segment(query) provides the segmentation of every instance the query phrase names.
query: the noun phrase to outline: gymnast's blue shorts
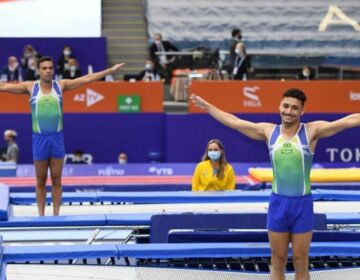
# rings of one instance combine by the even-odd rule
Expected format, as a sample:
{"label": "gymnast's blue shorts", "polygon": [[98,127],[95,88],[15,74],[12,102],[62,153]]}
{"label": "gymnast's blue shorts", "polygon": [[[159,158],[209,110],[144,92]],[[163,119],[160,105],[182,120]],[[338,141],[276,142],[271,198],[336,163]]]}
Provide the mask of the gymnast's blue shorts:
{"label": "gymnast's blue shorts", "polygon": [[33,141],[33,160],[47,160],[50,158],[64,158],[65,154],[64,140],[62,131],[58,133],[45,134],[33,133],[32,137]]}
{"label": "gymnast's blue shorts", "polygon": [[267,229],[276,232],[287,232],[296,234],[305,233],[313,230],[314,224],[313,199],[311,194],[302,196],[290,197],[292,196],[284,196],[272,193],[270,197],[267,221]]}

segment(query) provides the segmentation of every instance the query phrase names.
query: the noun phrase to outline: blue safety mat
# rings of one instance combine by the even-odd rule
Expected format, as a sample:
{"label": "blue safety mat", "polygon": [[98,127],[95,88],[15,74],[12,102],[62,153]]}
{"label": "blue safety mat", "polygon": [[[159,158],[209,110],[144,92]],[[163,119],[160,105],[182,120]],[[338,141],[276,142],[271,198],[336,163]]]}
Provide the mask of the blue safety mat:
{"label": "blue safety mat", "polygon": [[263,202],[268,201],[269,195],[269,191],[261,192],[244,191],[238,190],[237,191],[215,192],[193,192],[189,191],[177,192],[150,192],[127,193],[107,192],[97,193],[98,202],[120,202],[141,203],[145,204],[150,203],[203,203],[220,202],[224,203],[229,202],[252,202],[259,201]]}
{"label": "blue safety mat", "polygon": [[106,217],[103,213],[98,215],[80,215],[58,216],[54,216],[32,217],[12,217],[7,221],[0,221],[0,227],[41,227],[64,226],[86,226],[90,225],[95,226],[106,226]]}
{"label": "blue safety mat", "polygon": [[[126,226],[143,225],[151,225],[151,216],[162,214],[160,213],[134,213],[132,214],[115,214],[93,215],[75,215],[61,216],[53,217],[55,216],[35,217],[9,217],[9,221],[0,221],[0,227],[33,227],[38,226],[42,227],[49,226],[79,226],[108,225],[122,225]],[[332,224],[360,224],[360,213],[326,213],[326,221],[327,225]],[[267,213],[258,213],[262,216],[259,221],[263,224],[266,218]],[[206,214],[204,213],[188,213],[185,215]],[[208,214],[219,215],[212,213],[205,213]],[[228,228],[235,228],[233,225]],[[180,213],[171,213],[174,214],[182,214]]]}
{"label": "blue safety mat", "polygon": [[8,219],[9,213],[9,203],[10,205],[9,198],[9,187],[5,185],[1,185],[0,188],[0,221],[3,221]]}
{"label": "blue safety mat", "polygon": [[[238,191],[216,192],[198,192],[184,191],[170,192],[166,191],[150,192],[94,192],[92,193],[88,192],[64,193],[62,203],[79,203],[83,202],[112,203],[139,203],[143,204],[174,203],[192,203],[231,202],[265,202],[269,200],[270,191],[246,191],[236,190]],[[35,204],[36,200],[35,193],[14,193],[10,194],[10,198],[11,204]],[[48,194],[47,198],[47,202],[51,202],[51,194]]]}
{"label": "blue safety mat", "polygon": [[17,242],[17,244],[21,244],[30,242],[54,242],[54,245],[59,242],[68,242],[76,244],[83,244],[91,237],[93,237],[94,242],[102,241],[117,240],[117,241],[126,239],[130,234],[134,231],[130,229],[116,229],[112,228],[99,230],[99,232],[94,235],[94,227],[87,229],[75,227],[70,228],[66,229],[61,228],[47,229],[46,230],[35,228],[32,230],[29,229],[25,230],[14,230],[2,231],[1,234],[5,243],[7,244],[10,242]]}
{"label": "blue safety mat", "polygon": [[[269,242],[268,237],[268,231],[212,231],[190,230],[171,230],[168,235],[168,243],[208,243],[231,242]],[[313,233],[312,242],[345,242],[356,241],[360,242],[360,232],[329,231],[314,231]]]}
{"label": "blue safety mat", "polygon": [[171,229],[186,229],[191,228],[213,230],[222,230],[231,228],[252,229],[266,229],[266,214],[257,213],[245,214],[197,214],[190,213],[186,214],[166,214],[154,215],[151,217],[150,238],[151,243],[168,243],[168,234]]}
{"label": "blue safety mat", "polygon": [[118,257],[118,249],[116,245],[62,245],[60,246],[4,246],[4,262],[16,262],[35,260],[47,260],[66,259],[87,258]]}
{"label": "blue safety mat", "polygon": [[348,190],[327,190],[321,189],[323,190],[318,189],[320,190],[316,190],[320,198],[320,199],[317,200],[332,201],[359,201],[360,199],[360,191]]}
{"label": "blue safety mat", "polygon": [[[168,214],[154,215],[151,217],[150,236],[150,243],[168,243],[168,234],[170,230],[177,229],[191,229],[212,231],[227,230],[232,228],[241,229],[266,229],[267,219],[267,214],[263,213],[244,213],[236,214],[238,213],[218,214],[195,214],[191,213],[187,214]],[[326,223],[326,214],[315,214],[314,229],[321,230],[325,230],[327,226]]]}
{"label": "blue safety mat", "polygon": [[[79,193],[75,192],[64,192],[62,196],[62,203],[71,203],[75,202],[80,203],[85,202],[90,203],[94,203],[98,202],[97,196],[97,192],[83,192]],[[10,196],[10,203],[19,205],[34,204],[36,203],[36,194],[33,192],[26,192],[24,193],[11,193]],[[47,193],[46,199],[46,203],[51,203],[52,201],[51,193]]]}
{"label": "blue safety mat", "polygon": [[4,236],[0,235],[0,280],[3,278],[3,274],[5,274],[7,273],[2,270],[5,268],[3,264],[3,252],[4,248],[2,244],[3,244],[3,237]]}
{"label": "blue safety mat", "polygon": [[131,226],[146,225],[150,225],[151,221],[151,217],[157,213],[143,213],[139,214],[129,213],[127,214],[106,214],[106,224],[109,225],[122,225]]}
{"label": "blue safety mat", "polygon": [[[268,202],[271,191],[270,190],[258,191],[247,191],[235,190],[237,191],[217,192],[209,192],[173,191],[143,192],[75,192],[63,193],[62,203],[137,203],[141,204],[176,203],[203,203],[220,202],[224,203],[243,202]],[[360,201],[360,191],[351,191],[321,190],[314,190],[312,193],[314,201],[318,201],[322,200],[327,201]],[[35,192],[30,193],[10,193],[10,204],[36,204]],[[47,196],[47,202],[51,203],[51,195],[50,192]]]}
{"label": "blue safety mat", "polygon": [[360,213],[348,213],[344,212],[342,213],[326,213],[327,220],[327,224],[360,224]]}
{"label": "blue safety mat", "polygon": [[[157,258],[161,259],[174,258],[215,258],[238,257],[269,257],[271,252],[269,243],[195,243],[191,244],[136,244],[102,245],[50,246],[4,246],[4,262],[21,262],[39,260],[54,260],[84,258],[119,257],[142,258]],[[315,242],[311,244],[309,256],[360,256],[360,242],[343,242],[339,243],[323,242],[319,243]],[[291,249],[289,249],[289,255],[291,255]]]}
{"label": "blue safety mat", "polygon": [[0,280],[7,280],[6,273],[6,264],[4,263],[0,263]]}

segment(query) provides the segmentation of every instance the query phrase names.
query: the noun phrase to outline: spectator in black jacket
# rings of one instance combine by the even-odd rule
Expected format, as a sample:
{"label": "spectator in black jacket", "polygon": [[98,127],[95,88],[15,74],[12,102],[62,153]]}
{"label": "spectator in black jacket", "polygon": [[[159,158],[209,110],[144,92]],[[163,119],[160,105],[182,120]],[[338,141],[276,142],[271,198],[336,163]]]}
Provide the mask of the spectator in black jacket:
{"label": "spectator in black jacket", "polygon": [[80,72],[78,61],[74,58],[72,58],[68,60],[68,70],[65,70],[62,76],[63,79],[73,79],[81,77],[81,70]]}
{"label": "spectator in black jacket", "polygon": [[154,63],[152,60],[148,59],[145,64],[144,70],[140,72],[137,80],[141,81],[159,81],[163,79],[163,75],[160,73],[158,73],[158,71],[155,67]]}
{"label": "spectator in black jacket", "polygon": [[72,54],[72,50],[70,46],[66,45],[63,48],[63,52],[60,57],[57,63],[57,68],[56,73],[61,77],[59,78],[63,78],[64,72],[68,70],[69,70],[69,60],[76,57]]}
{"label": "spectator in black jacket", "polygon": [[162,35],[159,33],[155,33],[153,37],[154,41],[150,46],[150,56],[151,58],[155,63],[156,68],[161,72],[161,70],[165,71],[166,75],[166,82],[170,84],[171,77],[171,73],[175,66],[175,64],[176,56],[172,55],[161,54],[157,55],[156,53],[158,52],[162,52],[179,51],[178,48],[168,41],[166,41],[162,40]]}
{"label": "spectator in black jacket", "polygon": [[236,45],[240,42],[241,42],[242,37],[241,30],[237,28],[235,28],[234,30],[233,28],[231,35],[232,33],[232,38],[230,39],[229,46],[229,51],[230,61],[234,61],[236,56],[235,49]]}
{"label": "spectator in black jacket", "polygon": [[237,43],[234,50],[236,55],[233,64],[232,76],[234,80],[246,80],[248,74],[251,70],[251,65],[250,60],[246,53],[245,46],[243,43],[239,42],[240,43]]}
{"label": "spectator in black jacket", "polygon": [[3,80],[5,82],[16,82],[20,81],[21,83],[22,79],[21,68],[18,62],[18,59],[14,56],[10,56],[8,59],[8,64],[3,67],[1,75],[1,80]]}
{"label": "spectator in black jacket", "polygon": [[24,81],[34,81],[38,80],[39,76],[39,72],[37,68],[37,59],[34,57],[30,57],[28,61],[28,68],[25,70]]}
{"label": "spectator in black jacket", "polygon": [[34,47],[30,44],[29,44],[25,46],[23,50],[23,55],[21,59],[21,67],[23,70],[27,70],[29,66],[29,63],[30,59],[38,59],[43,56],[42,55],[36,51]]}

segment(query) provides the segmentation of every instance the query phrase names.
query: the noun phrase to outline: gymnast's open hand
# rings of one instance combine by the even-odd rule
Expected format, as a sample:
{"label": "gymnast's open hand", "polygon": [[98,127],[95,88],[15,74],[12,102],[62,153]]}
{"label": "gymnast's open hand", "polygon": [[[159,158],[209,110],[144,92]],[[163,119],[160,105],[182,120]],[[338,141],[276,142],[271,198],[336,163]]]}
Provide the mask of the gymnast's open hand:
{"label": "gymnast's open hand", "polygon": [[204,110],[208,104],[208,102],[207,102],[202,98],[201,97],[196,95],[197,94],[191,94],[190,99],[190,100],[194,106],[198,107],[199,108]]}
{"label": "gymnast's open hand", "polygon": [[126,63],[119,63],[121,64],[117,64],[110,68],[110,73],[113,74],[120,70],[125,64]]}

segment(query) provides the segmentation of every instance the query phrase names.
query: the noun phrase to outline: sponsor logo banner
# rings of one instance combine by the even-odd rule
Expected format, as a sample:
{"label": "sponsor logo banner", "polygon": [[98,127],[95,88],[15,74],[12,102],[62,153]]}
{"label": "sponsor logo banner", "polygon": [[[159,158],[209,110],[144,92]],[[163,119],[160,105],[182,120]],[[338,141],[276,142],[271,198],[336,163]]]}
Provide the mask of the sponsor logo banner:
{"label": "sponsor logo banner", "polygon": [[[189,91],[198,95],[223,110],[234,113],[278,113],[279,104],[284,92],[291,88],[297,88],[303,90],[307,96],[308,100],[305,106],[305,113],[350,113],[359,112],[360,90],[360,81],[262,81],[193,81],[190,86]],[[202,112],[202,111],[189,103],[189,112]]]}
{"label": "sponsor logo banner", "polygon": [[[126,82],[95,82],[75,90],[66,91],[64,94],[64,113],[90,113],[94,112],[99,113],[114,113],[118,112],[118,98],[125,96],[138,96],[139,102],[138,106],[140,110],[140,99],[141,101],[141,112],[163,112],[163,82],[138,82],[134,83]],[[0,92],[0,113],[30,113],[29,96]],[[131,110],[137,106],[131,106]],[[136,100],[131,100],[135,103],[136,103]],[[125,99],[125,103],[129,98]]]}

